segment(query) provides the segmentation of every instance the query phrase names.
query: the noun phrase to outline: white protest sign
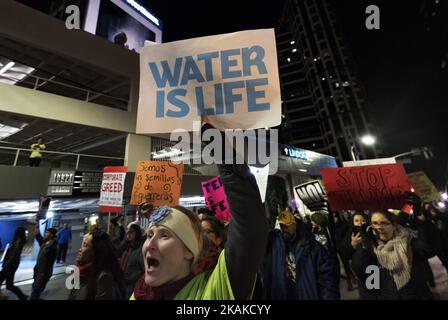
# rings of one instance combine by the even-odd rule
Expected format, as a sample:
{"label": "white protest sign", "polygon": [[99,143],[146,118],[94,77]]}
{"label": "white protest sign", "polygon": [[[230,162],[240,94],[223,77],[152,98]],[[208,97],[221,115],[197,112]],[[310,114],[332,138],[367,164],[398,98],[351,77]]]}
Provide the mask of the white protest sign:
{"label": "white protest sign", "polygon": [[105,167],[104,170],[101,186],[101,190],[99,204],[99,212],[120,212],[122,208],[123,195],[125,178],[128,167],[124,166],[118,166],[114,167]]}
{"label": "white protest sign", "polygon": [[343,162],[343,167],[347,167],[362,166],[368,165],[387,164],[391,164],[396,163],[396,159],[394,158],[379,158],[375,159],[369,159],[363,160],[351,161]]}
{"label": "white protest sign", "polygon": [[268,163],[265,167],[261,168],[250,166],[251,173],[253,174],[256,180],[259,190],[262,202],[264,203],[265,201],[269,171],[269,165]]}
{"label": "white protest sign", "polygon": [[140,90],[136,133],[167,133],[177,129],[193,130],[193,121],[201,121],[201,115],[207,115],[209,122],[218,129],[251,129],[273,127],[281,123],[281,101],[276,48],[274,29],[260,29],[184,40],[161,44],[153,44],[143,47],[140,53]]}
{"label": "white protest sign", "polygon": [[322,185],[317,179],[313,181],[309,182],[293,187],[299,199],[308,207],[310,211],[327,211],[327,204],[325,198],[326,193]]}

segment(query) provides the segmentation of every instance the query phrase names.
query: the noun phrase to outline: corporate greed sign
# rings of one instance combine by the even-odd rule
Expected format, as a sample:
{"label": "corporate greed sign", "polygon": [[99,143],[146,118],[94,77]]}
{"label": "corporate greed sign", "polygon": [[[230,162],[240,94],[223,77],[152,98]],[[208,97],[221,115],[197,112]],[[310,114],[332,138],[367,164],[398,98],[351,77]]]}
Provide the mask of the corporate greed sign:
{"label": "corporate greed sign", "polygon": [[113,166],[111,167],[104,167],[104,171],[101,186],[101,190],[99,204],[100,204],[99,209],[100,212],[121,212],[122,206],[124,187],[125,178],[128,167],[126,166]]}
{"label": "corporate greed sign", "polygon": [[147,45],[140,51],[140,92],[137,125],[137,133],[167,133],[176,129],[193,130],[193,121],[199,121],[202,115],[206,115],[210,123],[218,129],[253,129],[277,126],[281,123],[281,100],[274,29],[262,29],[219,35],[196,38],[168,43]]}

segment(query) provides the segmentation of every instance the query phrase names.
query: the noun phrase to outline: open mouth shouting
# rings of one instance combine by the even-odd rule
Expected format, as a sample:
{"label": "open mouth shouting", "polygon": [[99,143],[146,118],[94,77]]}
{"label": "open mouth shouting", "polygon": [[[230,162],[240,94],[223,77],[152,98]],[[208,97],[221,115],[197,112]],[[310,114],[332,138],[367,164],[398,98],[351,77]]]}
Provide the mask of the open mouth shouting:
{"label": "open mouth shouting", "polygon": [[158,268],[160,264],[158,260],[156,258],[149,256],[147,256],[146,259],[146,270],[148,273],[152,273],[153,272]]}

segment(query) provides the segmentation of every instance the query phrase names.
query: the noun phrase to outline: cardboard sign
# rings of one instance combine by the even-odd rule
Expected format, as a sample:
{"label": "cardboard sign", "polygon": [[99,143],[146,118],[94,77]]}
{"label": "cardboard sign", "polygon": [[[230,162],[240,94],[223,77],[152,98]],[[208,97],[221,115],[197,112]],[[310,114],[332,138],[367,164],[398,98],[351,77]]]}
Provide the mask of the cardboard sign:
{"label": "cardboard sign", "polygon": [[175,164],[171,162],[159,161],[138,161],[137,164],[131,199],[131,204],[137,205],[145,201],[155,206],[160,206],[164,205],[173,206],[178,205],[180,196],[184,165],[183,163]]}
{"label": "cardboard sign", "polygon": [[421,171],[408,174],[408,178],[411,185],[415,190],[415,192],[422,200],[422,202],[431,202],[440,199],[440,195],[438,191],[430,179],[426,175],[424,172]]}
{"label": "cardboard sign", "polygon": [[308,207],[310,211],[327,211],[327,203],[324,197],[326,195],[325,191],[323,187],[317,179],[313,181],[296,186],[294,189],[299,199]]}
{"label": "cardboard sign", "polygon": [[251,129],[273,127],[281,123],[281,102],[275,36],[274,29],[262,29],[189,39],[161,44],[146,45],[140,52],[140,92],[136,133],[167,133],[177,129],[193,130],[193,121],[200,121],[202,115],[207,115],[210,123],[218,129]]}
{"label": "cardboard sign", "polygon": [[224,192],[224,188],[220,176],[218,176],[212,179],[202,182],[202,187],[207,207],[209,209],[215,213],[216,218],[223,222],[227,222],[231,220],[231,215],[226,196]]}
{"label": "cardboard sign", "polygon": [[326,168],[321,170],[323,181],[332,210],[361,210],[384,209],[400,209],[403,207],[405,198],[404,193],[410,190],[410,185],[408,181],[406,173],[402,164],[388,164],[384,165],[375,165],[341,168]]}
{"label": "cardboard sign", "polygon": [[269,174],[269,164],[267,164],[264,168],[250,167],[251,172],[254,176],[256,180],[259,190],[262,202],[264,203],[266,194],[268,178]]}
{"label": "cardboard sign", "polygon": [[99,212],[121,212],[122,208],[123,195],[124,189],[124,184],[126,173],[129,167],[125,166],[116,166],[114,167],[105,167],[103,171],[103,176],[101,186],[101,190],[99,204]]}

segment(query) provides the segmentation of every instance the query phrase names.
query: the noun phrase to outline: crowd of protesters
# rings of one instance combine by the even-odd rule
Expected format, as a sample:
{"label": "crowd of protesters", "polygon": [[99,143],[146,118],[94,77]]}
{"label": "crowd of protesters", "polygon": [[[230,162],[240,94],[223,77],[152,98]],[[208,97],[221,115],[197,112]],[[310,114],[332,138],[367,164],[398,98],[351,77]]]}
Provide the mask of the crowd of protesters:
{"label": "crowd of protesters", "polygon": [[[276,299],[301,300],[337,300],[341,298],[341,285],[346,285],[348,292],[357,289],[361,300],[435,299],[430,289],[436,285],[428,259],[437,256],[446,269],[448,265],[448,215],[429,203],[424,203],[412,192],[405,201],[414,208],[412,213],[378,210],[347,212],[314,212],[306,214],[287,208],[279,208],[275,227],[270,230],[254,177],[246,165],[223,165],[219,167],[232,216],[230,223],[219,221],[210,210],[200,210],[199,214],[182,207],[156,207],[146,204],[140,206],[140,214],[144,209],[149,222],[148,230],[143,230],[137,221],[125,226],[124,217],[119,216],[112,220],[107,231],[100,227],[99,221],[85,236],[76,261],[80,277],[80,287],[71,290],[68,299],[77,300],[149,300],[184,299]],[[38,299],[52,276],[54,262],[64,262],[71,237],[68,226],[64,226],[59,232],[53,228],[46,229],[43,238],[37,228],[35,235],[40,247],[34,271],[34,281],[29,299]],[[26,241],[25,230],[19,227],[5,256],[0,276],[0,285],[6,278],[6,288],[23,300],[29,297],[13,284],[14,275],[19,265],[21,252]],[[377,269],[377,281],[370,276]]]}

